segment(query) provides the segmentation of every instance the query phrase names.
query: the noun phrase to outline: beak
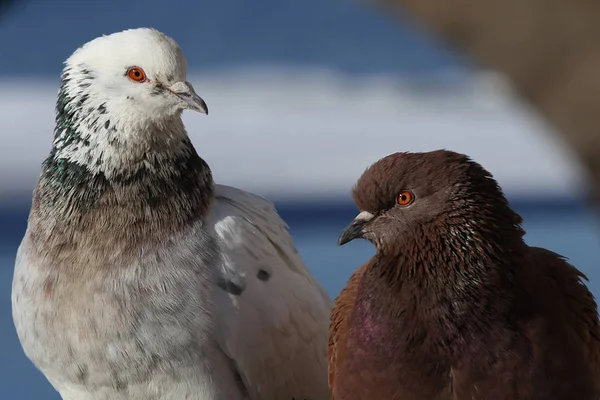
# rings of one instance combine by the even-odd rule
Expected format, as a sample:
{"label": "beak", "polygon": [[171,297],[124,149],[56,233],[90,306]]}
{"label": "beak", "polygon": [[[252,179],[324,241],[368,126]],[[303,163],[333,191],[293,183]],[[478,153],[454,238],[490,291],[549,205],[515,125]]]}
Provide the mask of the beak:
{"label": "beak", "polygon": [[201,97],[197,95],[193,87],[190,83],[186,81],[187,82],[178,82],[167,89],[176,96],[186,104],[186,108],[190,109],[195,110],[208,115],[208,108],[206,103]]}
{"label": "beak", "polygon": [[353,240],[358,238],[362,238],[364,233],[364,229],[369,222],[371,222],[374,217],[374,215],[366,211],[363,211],[357,215],[357,216],[342,232],[338,240],[338,246],[341,246]]}

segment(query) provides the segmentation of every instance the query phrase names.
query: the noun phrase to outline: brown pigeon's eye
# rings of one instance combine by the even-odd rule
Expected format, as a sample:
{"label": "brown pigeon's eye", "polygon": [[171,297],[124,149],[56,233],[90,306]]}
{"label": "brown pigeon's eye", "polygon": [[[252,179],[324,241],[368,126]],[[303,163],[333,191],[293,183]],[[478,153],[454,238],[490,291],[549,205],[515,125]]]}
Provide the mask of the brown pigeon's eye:
{"label": "brown pigeon's eye", "polygon": [[146,79],[146,75],[144,71],[139,67],[132,67],[128,69],[127,73],[127,77],[132,81],[139,83],[144,82]]}
{"label": "brown pigeon's eye", "polygon": [[411,191],[404,191],[397,195],[396,201],[398,205],[405,206],[409,205],[413,201],[414,197]]}

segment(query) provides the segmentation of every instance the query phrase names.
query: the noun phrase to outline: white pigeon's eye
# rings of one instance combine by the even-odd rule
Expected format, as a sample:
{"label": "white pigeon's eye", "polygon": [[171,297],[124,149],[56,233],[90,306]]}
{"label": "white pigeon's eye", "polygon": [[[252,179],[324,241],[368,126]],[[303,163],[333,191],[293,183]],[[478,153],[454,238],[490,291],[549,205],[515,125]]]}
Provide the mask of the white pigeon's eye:
{"label": "white pigeon's eye", "polygon": [[129,68],[126,75],[132,81],[137,83],[141,83],[146,81],[146,75],[142,68],[133,66]]}

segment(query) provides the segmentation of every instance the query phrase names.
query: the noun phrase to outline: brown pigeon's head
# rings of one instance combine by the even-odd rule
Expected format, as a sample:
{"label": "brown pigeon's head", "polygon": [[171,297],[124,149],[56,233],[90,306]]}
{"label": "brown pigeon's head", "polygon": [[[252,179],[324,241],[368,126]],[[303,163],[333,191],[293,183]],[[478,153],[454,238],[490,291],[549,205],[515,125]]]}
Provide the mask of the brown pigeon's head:
{"label": "brown pigeon's head", "polygon": [[519,227],[521,218],[511,210],[505,197],[490,173],[464,155],[445,150],[422,153],[395,153],[380,160],[367,169],[359,179],[353,191],[354,200],[360,212],[353,222],[343,231],[338,243],[342,245],[356,238],[367,238],[379,248],[401,242],[407,239],[425,235],[446,235],[449,239],[453,236],[461,241],[478,240],[492,236],[501,236],[506,229],[522,233]]}

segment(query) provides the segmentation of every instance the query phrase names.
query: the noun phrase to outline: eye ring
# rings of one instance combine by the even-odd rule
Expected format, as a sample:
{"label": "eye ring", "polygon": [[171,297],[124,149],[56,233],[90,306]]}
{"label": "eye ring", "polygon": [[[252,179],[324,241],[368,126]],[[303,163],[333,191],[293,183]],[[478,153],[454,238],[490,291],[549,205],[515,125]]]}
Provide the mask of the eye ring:
{"label": "eye ring", "polygon": [[412,192],[408,190],[406,190],[399,193],[396,198],[396,203],[401,206],[407,206],[411,204],[414,200],[414,196]]}
{"label": "eye ring", "polygon": [[128,68],[126,75],[128,79],[136,83],[142,83],[146,81],[147,79],[146,75],[143,69],[139,67],[135,66]]}

